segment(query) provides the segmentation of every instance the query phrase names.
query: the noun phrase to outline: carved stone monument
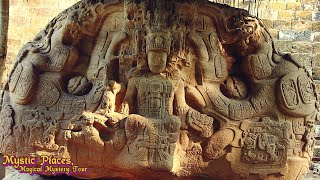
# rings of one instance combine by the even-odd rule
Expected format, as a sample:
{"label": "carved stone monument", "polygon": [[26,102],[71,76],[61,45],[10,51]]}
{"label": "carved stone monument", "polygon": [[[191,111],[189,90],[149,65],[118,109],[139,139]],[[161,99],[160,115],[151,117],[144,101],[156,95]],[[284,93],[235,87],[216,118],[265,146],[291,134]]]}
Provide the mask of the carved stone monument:
{"label": "carved stone monument", "polygon": [[49,23],[36,37],[33,41],[26,44],[20,51],[1,97],[0,132],[0,148],[2,153],[19,157],[49,155],[56,157],[69,158],[76,165],[89,168],[88,173],[71,175],[82,178],[153,178],[204,177],[222,179],[301,179],[308,170],[313,151],[315,130],[314,126],[319,114],[316,93],[311,76],[303,65],[289,54],[284,54],[277,51],[269,32],[261,21],[244,10],[201,0],[83,0],[60,14]]}

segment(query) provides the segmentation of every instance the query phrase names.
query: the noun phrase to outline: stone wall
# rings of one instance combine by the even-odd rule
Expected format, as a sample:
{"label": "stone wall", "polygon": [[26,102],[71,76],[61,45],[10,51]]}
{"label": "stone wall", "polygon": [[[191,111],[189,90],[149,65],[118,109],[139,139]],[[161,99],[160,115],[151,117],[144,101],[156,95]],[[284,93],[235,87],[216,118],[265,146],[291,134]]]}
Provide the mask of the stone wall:
{"label": "stone wall", "polygon": [[320,90],[320,67],[320,23],[319,0],[300,0],[294,1],[290,0],[288,1],[276,1],[262,2],[261,7],[261,17],[270,29],[272,33],[276,43],[275,43],[279,50],[285,52],[291,52],[295,58],[296,58],[307,67],[313,70],[313,75],[317,82],[318,93]]}
{"label": "stone wall", "polygon": [[[305,65],[310,68],[313,66],[314,78],[320,80],[320,21],[319,0],[258,0],[254,1],[230,0],[215,0],[218,2],[228,4],[232,6],[247,9],[253,14],[262,19],[270,30],[280,51],[286,52],[290,52]],[[8,41],[8,51],[4,74],[6,74],[15,58],[22,45],[33,39],[38,32],[54,17],[59,13],[79,0],[62,0],[58,1],[54,0],[10,0],[10,15]],[[2,82],[6,79],[6,75],[3,76]],[[320,81],[319,82],[319,91],[320,93]]]}

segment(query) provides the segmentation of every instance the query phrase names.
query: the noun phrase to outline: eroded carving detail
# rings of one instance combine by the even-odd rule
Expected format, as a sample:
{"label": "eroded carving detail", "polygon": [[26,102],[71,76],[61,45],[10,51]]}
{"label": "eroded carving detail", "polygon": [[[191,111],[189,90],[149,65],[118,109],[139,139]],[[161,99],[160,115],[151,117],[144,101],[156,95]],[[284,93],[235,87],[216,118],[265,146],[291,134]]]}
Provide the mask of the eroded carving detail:
{"label": "eroded carving detail", "polygon": [[31,154],[46,154],[71,158],[74,163],[80,166],[89,166],[95,169],[86,174],[73,176],[84,178],[110,178],[114,177],[127,178],[137,177],[170,178],[174,176],[188,176],[195,177],[200,174],[221,179],[238,179],[243,176],[252,179],[282,177],[287,180],[302,178],[311,159],[314,143],[314,124],[318,117],[317,98],[312,79],[300,62],[289,55],[277,52],[270,34],[263,23],[243,10],[237,9],[203,0],[147,0],[143,1],[123,0],[83,0],[63,12],[50,22],[47,27],[38,34],[35,39],[24,46],[19,53],[9,79],[1,96],[0,126],[0,149],[3,154],[25,156]]}

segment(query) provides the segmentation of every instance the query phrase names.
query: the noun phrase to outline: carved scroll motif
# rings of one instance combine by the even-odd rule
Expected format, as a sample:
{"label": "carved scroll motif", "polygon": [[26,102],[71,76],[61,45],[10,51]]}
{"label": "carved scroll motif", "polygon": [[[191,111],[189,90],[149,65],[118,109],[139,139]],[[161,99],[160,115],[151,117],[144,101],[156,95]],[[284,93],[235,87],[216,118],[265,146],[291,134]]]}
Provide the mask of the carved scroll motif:
{"label": "carved scroll motif", "polygon": [[311,103],[314,99],[314,93],[312,85],[312,80],[306,75],[300,75],[298,78],[298,85],[300,94],[303,102],[306,103]]}
{"label": "carved scroll motif", "polygon": [[52,81],[47,79],[48,80],[43,80],[39,82],[39,84],[38,89],[36,95],[37,99],[47,107],[51,107],[52,106],[58,101],[60,97],[60,93],[56,86]]}
{"label": "carved scroll motif", "polygon": [[70,50],[67,48],[63,46],[56,46],[53,50],[51,57],[48,63],[48,68],[53,71],[61,71],[63,69],[64,65],[68,59],[70,55]]}

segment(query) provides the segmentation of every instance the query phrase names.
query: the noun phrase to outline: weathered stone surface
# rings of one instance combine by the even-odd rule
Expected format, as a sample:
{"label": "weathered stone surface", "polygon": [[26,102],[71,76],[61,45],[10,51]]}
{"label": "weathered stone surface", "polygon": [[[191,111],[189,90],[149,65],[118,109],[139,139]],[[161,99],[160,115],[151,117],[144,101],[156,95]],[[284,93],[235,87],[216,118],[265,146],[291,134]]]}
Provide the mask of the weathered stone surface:
{"label": "weathered stone surface", "polygon": [[301,2],[288,2],[286,6],[287,9],[290,10],[302,10],[302,6]]}
{"label": "weathered stone surface", "polygon": [[[49,155],[71,161],[76,165],[90,168],[83,173],[66,174],[76,177],[91,179],[96,178],[156,178],[169,179],[181,177],[196,178],[200,176],[221,179],[274,179],[280,177],[287,180],[299,179],[307,172],[313,151],[314,141],[314,123],[319,113],[316,107],[316,94],[311,75],[308,71],[304,57],[291,55],[278,52],[269,32],[260,20],[250,15],[246,11],[202,0],[174,0],[135,1],[101,0],[83,0],[60,14],[41,31],[34,40],[26,44],[20,51],[1,97],[0,126],[0,151],[6,155],[10,155],[34,158]],[[286,35],[292,32],[294,40],[310,39],[311,32],[300,32],[280,31],[278,38],[291,41]],[[308,48],[294,48],[299,52],[305,52]],[[34,165],[42,166],[37,160]]]}
{"label": "weathered stone surface", "polygon": [[313,29],[313,25],[312,21],[299,20],[295,20],[291,22],[292,26],[292,30],[297,31],[312,31]]}
{"label": "weathered stone surface", "polygon": [[312,41],[312,31],[300,31],[284,30],[280,30],[279,33],[279,40],[284,40],[301,41]]}
{"label": "weathered stone surface", "polygon": [[311,38],[312,36],[312,41],[316,42],[320,42],[320,32],[316,32],[312,33],[312,34]]}
{"label": "weathered stone surface", "polygon": [[283,20],[289,20],[293,19],[294,15],[295,12],[292,10],[279,10],[278,13],[278,19]]}
{"label": "weathered stone surface", "polygon": [[310,11],[306,10],[302,10],[304,11],[296,11],[295,14],[295,18],[299,20],[299,19],[302,20],[311,20],[312,18],[312,11],[308,10]]}
{"label": "weathered stone surface", "polygon": [[293,42],[292,51],[290,52],[295,53],[311,53],[313,52],[313,48],[312,43],[307,42],[303,42],[295,41],[297,42]]}
{"label": "weathered stone surface", "polygon": [[312,23],[312,30],[316,32],[320,32],[320,22],[316,22]]}
{"label": "weathered stone surface", "polygon": [[279,37],[279,30],[275,29],[269,29],[270,34],[273,38],[278,39]]}
{"label": "weathered stone surface", "polygon": [[263,9],[259,10],[259,18],[271,20],[276,20],[278,15],[278,12],[276,11],[274,11],[266,9]]}
{"label": "weathered stone surface", "polygon": [[[293,58],[300,62],[308,71],[309,72],[311,73],[312,71],[312,54],[309,52],[307,52],[301,53],[302,51],[299,53],[294,53],[292,54]],[[302,50],[308,50],[306,49],[299,49]],[[310,48],[310,47],[307,46],[306,48]],[[312,48],[311,47],[311,52],[312,52]]]}
{"label": "weathered stone surface", "polygon": [[272,21],[269,19],[261,19],[266,26],[268,28],[272,28],[273,26],[273,21]]}
{"label": "weathered stone surface", "polygon": [[273,21],[273,28],[282,30],[286,30],[291,29],[291,21],[281,20],[277,20]]}
{"label": "weathered stone surface", "polygon": [[303,10],[307,11],[310,10],[317,10],[317,2],[305,2],[303,5]]}
{"label": "weathered stone surface", "polygon": [[314,42],[313,44],[312,42],[313,52],[314,54],[312,55],[318,54],[316,53],[320,53],[320,43],[318,42]]}
{"label": "weathered stone surface", "polygon": [[[318,80],[318,83],[320,79],[320,68],[319,67],[315,67],[314,69],[313,67],[313,78],[316,80]],[[320,88],[320,87],[319,83],[318,85],[317,87]]]}
{"label": "weathered stone surface", "polygon": [[279,50],[281,52],[288,52],[286,53],[292,52],[292,48],[293,42],[291,41],[284,41],[276,40],[274,43],[277,50]]}
{"label": "weathered stone surface", "polygon": [[283,1],[271,1],[269,5],[270,9],[277,10],[281,10],[286,9],[286,3]]}
{"label": "weathered stone surface", "polygon": [[320,80],[316,80],[316,78],[314,81],[317,92],[320,92]]}
{"label": "weathered stone surface", "polygon": [[312,14],[312,20],[315,21],[319,21],[320,19],[320,13],[316,11],[313,11]]}
{"label": "weathered stone surface", "polygon": [[7,42],[8,30],[9,12],[9,0],[2,0],[0,3],[0,57],[4,57],[6,55],[7,49]]}

